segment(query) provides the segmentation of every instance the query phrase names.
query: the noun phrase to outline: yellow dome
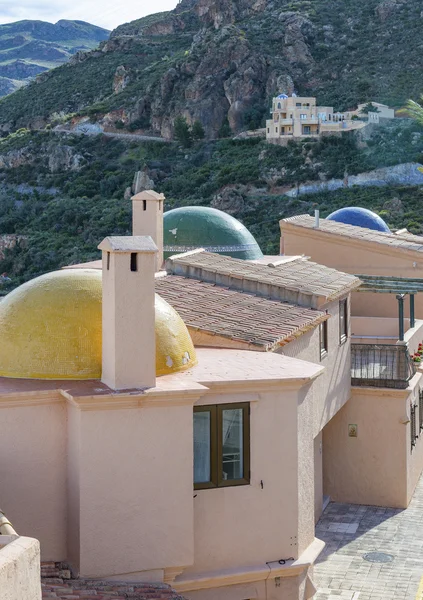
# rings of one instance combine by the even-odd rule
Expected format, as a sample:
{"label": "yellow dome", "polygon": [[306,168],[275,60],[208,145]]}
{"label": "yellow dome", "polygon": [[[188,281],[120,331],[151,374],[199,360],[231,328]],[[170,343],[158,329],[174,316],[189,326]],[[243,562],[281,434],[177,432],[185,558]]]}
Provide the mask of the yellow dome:
{"label": "yellow dome", "polygon": [[[37,278],[21,286],[6,296],[0,303],[0,376],[18,378],[61,379],[99,379],[101,375],[102,319],[102,272],[94,269],[70,269],[50,273]],[[155,306],[156,320],[156,374],[163,375],[186,369],[196,363],[196,355],[188,330],[178,313],[164,300],[156,294]]]}

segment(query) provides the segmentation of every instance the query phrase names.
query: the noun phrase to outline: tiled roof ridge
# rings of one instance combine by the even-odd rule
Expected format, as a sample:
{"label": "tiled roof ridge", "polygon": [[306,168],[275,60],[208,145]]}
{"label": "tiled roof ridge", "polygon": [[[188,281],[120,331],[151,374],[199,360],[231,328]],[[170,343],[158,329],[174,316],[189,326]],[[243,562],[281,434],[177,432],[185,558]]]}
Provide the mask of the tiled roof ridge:
{"label": "tiled roof ridge", "polygon": [[366,242],[380,244],[389,247],[406,250],[419,252],[423,252],[423,237],[410,234],[399,234],[384,232],[324,219],[320,219],[318,228],[315,227],[315,218],[306,214],[281,219],[280,223],[284,223],[329,234],[347,238],[360,240]]}
{"label": "tiled roof ridge", "polygon": [[162,583],[148,583],[91,579],[75,579],[71,578],[71,572],[65,563],[55,562],[43,562],[41,566],[41,583],[43,600],[64,600],[70,598],[77,600],[128,600],[186,600],[166,584]]}
{"label": "tiled roof ridge", "polygon": [[[265,296],[299,305],[307,305],[305,297],[314,298],[318,297],[331,301],[351,291],[360,286],[360,280],[353,275],[342,272],[336,269],[312,262],[304,257],[300,257],[296,260],[266,265],[253,263],[225,256],[204,252],[188,256],[182,255],[170,257],[166,263],[168,273],[185,276],[191,279],[203,280],[236,289],[250,292],[260,296]],[[270,287],[274,292],[279,291],[276,298],[274,293],[270,293]]]}

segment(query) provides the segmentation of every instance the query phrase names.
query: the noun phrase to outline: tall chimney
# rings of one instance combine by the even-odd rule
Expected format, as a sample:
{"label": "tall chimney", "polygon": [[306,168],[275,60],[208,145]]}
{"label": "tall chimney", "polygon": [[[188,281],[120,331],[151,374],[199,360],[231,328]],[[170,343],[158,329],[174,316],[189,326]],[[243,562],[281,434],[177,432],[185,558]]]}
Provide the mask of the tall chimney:
{"label": "tall chimney", "polygon": [[139,193],[132,197],[133,236],[151,236],[158,249],[156,270],[158,271],[162,268],[163,262],[163,216],[164,202],[165,198],[163,194],[159,194],[152,190],[147,190]]}
{"label": "tall chimney", "polygon": [[136,236],[132,237],[109,237],[104,239],[98,247],[102,250],[102,364],[102,382],[111,388],[118,390],[125,389],[154,387],[156,382],[155,319],[155,277],[157,248],[150,236]]}

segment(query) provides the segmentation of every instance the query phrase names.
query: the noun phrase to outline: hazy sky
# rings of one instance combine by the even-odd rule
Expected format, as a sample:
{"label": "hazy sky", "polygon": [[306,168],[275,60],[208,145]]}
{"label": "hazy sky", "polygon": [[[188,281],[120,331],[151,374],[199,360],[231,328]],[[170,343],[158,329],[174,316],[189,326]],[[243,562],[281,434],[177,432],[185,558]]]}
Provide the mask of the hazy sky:
{"label": "hazy sky", "polygon": [[153,2],[145,0],[0,0],[0,24],[26,19],[32,19],[48,21],[54,23],[61,19],[76,19],[86,21],[106,28],[112,29],[121,24],[154,13],[169,10],[176,6],[178,0],[157,0]]}

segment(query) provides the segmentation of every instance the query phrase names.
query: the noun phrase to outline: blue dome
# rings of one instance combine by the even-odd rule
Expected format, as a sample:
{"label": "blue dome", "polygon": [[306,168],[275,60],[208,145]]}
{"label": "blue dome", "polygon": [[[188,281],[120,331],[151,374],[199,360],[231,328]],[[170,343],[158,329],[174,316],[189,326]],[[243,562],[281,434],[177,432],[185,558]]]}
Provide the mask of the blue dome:
{"label": "blue dome", "polygon": [[279,99],[287,99],[288,97],[289,96],[285,94],[281,94],[276,97]]}
{"label": "blue dome", "polygon": [[387,225],[383,220],[383,219],[373,212],[367,209],[358,207],[347,207],[338,210],[330,214],[326,219],[329,220],[351,225],[365,228],[382,232],[391,233],[391,232]]}

